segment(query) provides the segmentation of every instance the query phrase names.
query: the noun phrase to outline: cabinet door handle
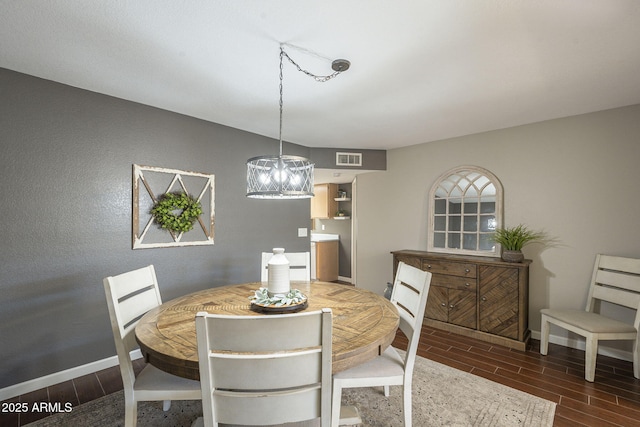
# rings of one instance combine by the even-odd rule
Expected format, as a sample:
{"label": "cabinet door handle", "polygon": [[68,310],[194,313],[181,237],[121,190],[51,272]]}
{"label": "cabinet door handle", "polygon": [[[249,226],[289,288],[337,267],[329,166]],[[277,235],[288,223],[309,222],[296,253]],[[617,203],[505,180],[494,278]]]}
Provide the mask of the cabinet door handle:
{"label": "cabinet door handle", "polygon": [[431,269],[433,267],[429,264],[427,264],[426,268],[429,269]]}
{"label": "cabinet door handle", "polygon": [[456,307],[452,304],[448,307],[452,308]]}
{"label": "cabinet door handle", "polygon": [[465,273],[469,273],[470,271],[471,270],[467,268],[466,270],[465,268]]}
{"label": "cabinet door handle", "polygon": [[471,285],[469,283],[465,283],[465,286],[468,287]]}
{"label": "cabinet door handle", "polygon": [[440,304],[444,307],[446,307],[446,303],[445,304],[444,302]]}
{"label": "cabinet door handle", "polygon": [[481,299],[482,301],[486,301],[487,300],[486,297],[482,297]]}

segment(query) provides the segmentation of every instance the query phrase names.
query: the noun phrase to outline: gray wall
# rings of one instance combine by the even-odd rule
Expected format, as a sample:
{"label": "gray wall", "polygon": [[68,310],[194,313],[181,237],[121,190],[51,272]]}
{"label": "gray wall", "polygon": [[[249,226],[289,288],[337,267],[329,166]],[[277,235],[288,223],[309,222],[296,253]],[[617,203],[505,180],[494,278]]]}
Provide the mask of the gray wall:
{"label": "gray wall", "polygon": [[[504,221],[509,226],[525,223],[532,228],[545,230],[560,243],[550,248],[534,244],[524,247],[524,254],[531,259],[529,323],[535,337],[540,328],[540,309],[545,307],[584,309],[595,254],[599,253],[640,258],[640,227],[637,222],[640,211],[640,105],[626,107],[423,144],[389,151],[387,171],[360,175],[357,182],[358,225],[357,244],[357,285],[381,293],[392,276],[392,257],[390,251],[404,249],[427,249],[427,232],[428,194],[433,183],[445,171],[458,165],[475,165],[488,169],[500,179],[504,188]],[[559,329],[552,329],[551,333],[561,338],[572,338]],[[626,309],[620,309],[614,314],[630,319]]]}
{"label": "gray wall", "polygon": [[[309,227],[309,200],[274,201],[254,200],[245,198],[246,159],[259,155],[277,153],[278,141],[223,126],[5,70],[0,68],[0,147],[2,194],[0,214],[3,223],[0,253],[0,388],[115,355],[102,282],[103,277],[154,263],[164,301],[202,288],[259,280],[260,253],[279,245],[291,251],[309,251],[309,238],[297,238],[297,227]],[[211,246],[131,250],[132,206],[132,166],[138,164],[215,174],[215,244]],[[289,153],[309,155],[308,147],[285,147]]]}

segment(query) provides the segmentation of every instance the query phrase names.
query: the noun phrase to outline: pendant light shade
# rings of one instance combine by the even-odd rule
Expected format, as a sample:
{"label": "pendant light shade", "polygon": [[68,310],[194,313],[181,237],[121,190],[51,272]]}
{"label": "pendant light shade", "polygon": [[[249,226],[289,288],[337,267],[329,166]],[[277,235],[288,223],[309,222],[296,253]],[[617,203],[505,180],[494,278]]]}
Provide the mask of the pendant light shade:
{"label": "pendant light shade", "polygon": [[283,90],[283,58],[287,58],[300,71],[312,77],[317,81],[323,82],[329,80],[349,68],[349,62],[345,60],[336,60],[332,66],[334,73],[328,76],[316,76],[300,68],[285,52],[283,46],[280,46],[280,58],[279,115],[280,119],[279,130],[279,155],[269,155],[254,157],[247,160],[247,197],[262,199],[296,199],[313,197],[314,164],[304,157],[282,154]]}
{"label": "pendant light shade", "polygon": [[247,161],[247,197],[269,199],[292,199],[313,197],[314,164],[304,157],[285,155],[277,156],[261,156],[252,158]]}

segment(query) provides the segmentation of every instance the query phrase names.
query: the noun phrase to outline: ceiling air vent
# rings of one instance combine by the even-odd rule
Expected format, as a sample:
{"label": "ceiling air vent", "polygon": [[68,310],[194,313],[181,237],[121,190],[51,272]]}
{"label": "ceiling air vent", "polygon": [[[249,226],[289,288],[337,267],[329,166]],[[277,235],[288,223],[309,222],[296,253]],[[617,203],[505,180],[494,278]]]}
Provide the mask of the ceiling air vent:
{"label": "ceiling air vent", "polygon": [[336,166],[362,166],[362,153],[337,152],[336,155]]}

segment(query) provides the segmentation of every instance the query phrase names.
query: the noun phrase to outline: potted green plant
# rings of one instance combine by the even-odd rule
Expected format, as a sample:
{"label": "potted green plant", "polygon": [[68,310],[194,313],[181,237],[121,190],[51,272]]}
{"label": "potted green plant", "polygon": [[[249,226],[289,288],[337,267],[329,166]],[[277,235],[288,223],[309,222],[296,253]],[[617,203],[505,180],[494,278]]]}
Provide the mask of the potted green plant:
{"label": "potted green plant", "polygon": [[502,251],[502,260],[510,262],[521,262],[524,258],[522,251],[523,246],[529,243],[542,241],[545,237],[545,233],[531,230],[522,224],[516,225],[518,226],[507,228],[497,228],[491,240],[501,245]]}

